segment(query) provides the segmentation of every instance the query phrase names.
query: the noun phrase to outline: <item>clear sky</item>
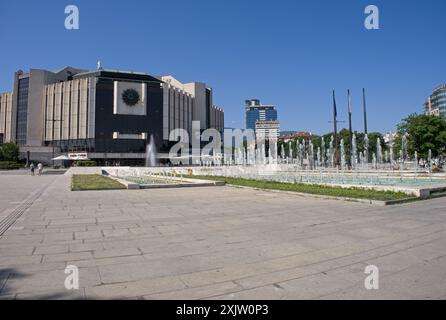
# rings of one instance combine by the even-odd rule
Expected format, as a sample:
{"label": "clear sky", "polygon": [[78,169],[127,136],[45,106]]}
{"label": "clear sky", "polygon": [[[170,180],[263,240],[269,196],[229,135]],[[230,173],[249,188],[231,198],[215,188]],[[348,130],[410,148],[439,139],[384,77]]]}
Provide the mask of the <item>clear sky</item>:
{"label": "clear sky", "polygon": [[[422,103],[433,88],[446,81],[446,0],[388,0],[384,1],[340,0],[287,1],[283,0],[192,0],[188,1],[134,0],[7,1],[0,0],[0,92],[12,90],[13,71],[20,69],[39,68],[57,70],[67,65],[94,70],[98,59],[104,68],[146,72],[155,75],[171,74],[182,82],[199,81],[205,82],[214,89],[214,103],[225,109],[225,119],[227,127],[244,127],[244,99],[259,98],[264,104],[277,104],[282,130],[306,130],[321,134],[331,130],[331,90],[336,89],[339,119],[346,120],[347,88],[352,90],[353,128],[362,131],[361,95],[362,87],[367,89],[369,131],[383,131],[393,130],[397,122],[410,113],[421,112]],[[364,10],[367,4],[377,5],[380,10],[380,30],[365,30],[364,25]],[[80,11],[80,29],[68,31],[64,26],[65,16],[64,9],[67,4],[76,4]]]}

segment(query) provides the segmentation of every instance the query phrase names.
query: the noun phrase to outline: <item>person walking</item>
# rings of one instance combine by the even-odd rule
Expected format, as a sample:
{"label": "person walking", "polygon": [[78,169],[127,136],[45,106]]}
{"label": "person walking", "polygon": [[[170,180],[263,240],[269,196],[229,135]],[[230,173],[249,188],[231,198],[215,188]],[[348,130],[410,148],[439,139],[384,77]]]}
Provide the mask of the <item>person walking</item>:
{"label": "person walking", "polygon": [[31,177],[32,176],[36,175],[34,174],[35,170],[35,167],[33,163],[31,163],[30,166]]}
{"label": "person walking", "polygon": [[41,176],[43,171],[43,165],[42,163],[38,163],[38,167],[37,165],[38,171],[38,175]]}

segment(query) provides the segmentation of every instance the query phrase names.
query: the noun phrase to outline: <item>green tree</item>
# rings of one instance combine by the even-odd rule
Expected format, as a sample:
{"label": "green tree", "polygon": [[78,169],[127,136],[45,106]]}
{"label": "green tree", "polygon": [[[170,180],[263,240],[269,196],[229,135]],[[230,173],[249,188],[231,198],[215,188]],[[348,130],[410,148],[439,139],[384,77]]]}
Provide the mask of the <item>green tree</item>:
{"label": "green tree", "polygon": [[377,154],[377,142],[378,138],[380,139],[380,143],[383,154],[384,153],[387,147],[384,142],[384,138],[382,134],[378,132],[370,132],[372,133],[368,133],[369,145],[369,162],[372,158],[373,156],[373,152],[376,156]]}
{"label": "green tree", "polygon": [[[369,162],[372,158],[372,154],[377,152],[377,139],[380,138],[381,145],[383,153],[387,147],[384,142],[383,135],[378,132],[368,132],[369,146]],[[343,128],[338,132],[337,137],[338,147],[340,150],[340,142],[342,138],[344,143],[344,148],[346,156],[346,160],[349,161],[350,159],[350,138],[348,129]],[[357,153],[365,151],[364,141],[365,135],[363,132],[353,131],[356,137]],[[329,149],[329,143],[333,135],[333,131],[324,135],[325,147]]]}
{"label": "green tree", "polygon": [[0,146],[0,161],[18,161],[19,155],[19,147],[13,143],[5,143],[1,145]]}
{"label": "green tree", "polygon": [[446,120],[440,117],[423,115],[411,114],[406,118],[397,126],[398,130],[398,137],[396,141],[396,147],[401,146],[401,137],[406,134],[407,140],[407,150],[410,156],[416,151],[420,157],[427,158],[430,149],[432,152],[432,156],[436,157],[445,154],[446,150]]}

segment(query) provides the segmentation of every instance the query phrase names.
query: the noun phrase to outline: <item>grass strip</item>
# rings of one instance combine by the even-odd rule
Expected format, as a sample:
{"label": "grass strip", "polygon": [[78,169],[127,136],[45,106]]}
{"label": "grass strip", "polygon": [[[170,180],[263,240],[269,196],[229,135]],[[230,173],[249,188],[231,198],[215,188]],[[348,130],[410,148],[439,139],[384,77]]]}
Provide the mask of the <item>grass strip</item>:
{"label": "grass strip", "polygon": [[127,187],[117,181],[107,177],[101,175],[95,174],[89,174],[85,175],[72,175],[71,187],[72,191],[95,190],[114,190],[125,189]]}

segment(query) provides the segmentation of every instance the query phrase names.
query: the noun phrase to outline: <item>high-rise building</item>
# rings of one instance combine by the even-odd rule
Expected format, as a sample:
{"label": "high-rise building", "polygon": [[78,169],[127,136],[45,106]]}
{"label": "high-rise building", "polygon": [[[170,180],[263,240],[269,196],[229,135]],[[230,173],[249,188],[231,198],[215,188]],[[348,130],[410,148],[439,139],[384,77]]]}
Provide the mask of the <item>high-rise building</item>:
{"label": "high-rise building", "polygon": [[277,111],[273,105],[262,105],[258,99],[251,99],[245,101],[245,109],[246,125],[246,129],[256,130],[256,121],[278,121]]}
{"label": "high-rise building", "polygon": [[48,162],[54,154],[82,152],[88,153],[88,158],[95,160],[99,163],[116,161],[122,164],[138,164],[144,161],[146,148],[149,139],[152,135],[160,156],[165,155],[176,141],[169,141],[169,133],[175,129],[182,129],[191,136],[192,121],[200,121],[200,130],[214,128],[222,132],[224,127],[224,111],[213,105],[213,91],[203,83],[194,82],[183,84],[171,76],[157,77],[142,73],[99,69],[91,71],[67,67],[55,72],[33,69],[28,72],[19,71],[15,73],[13,92],[0,94],[0,142],[14,142],[19,145],[22,159],[29,153],[31,159]]}
{"label": "high-rise building", "polygon": [[441,116],[446,119],[446,84],[444,84],[434,89],[432,93],[426,100],[423,107],[424,107],[424,113],[427,115],[432,115]]}

